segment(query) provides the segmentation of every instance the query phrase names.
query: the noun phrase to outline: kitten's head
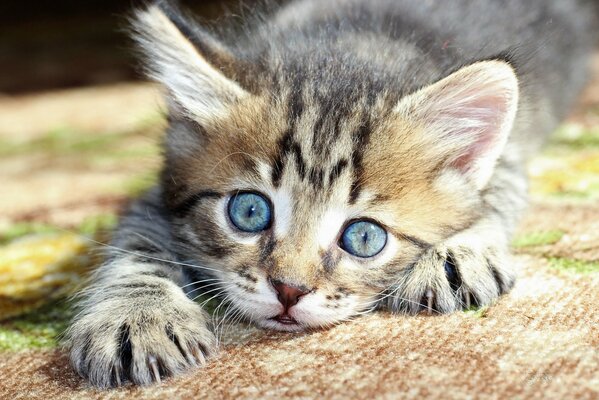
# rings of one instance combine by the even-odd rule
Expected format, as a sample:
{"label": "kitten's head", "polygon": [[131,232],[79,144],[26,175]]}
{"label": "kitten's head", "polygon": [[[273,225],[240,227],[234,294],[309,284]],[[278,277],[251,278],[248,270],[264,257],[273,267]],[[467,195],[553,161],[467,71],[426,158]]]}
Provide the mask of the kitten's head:
{"label": "kitten's head", "polygon": [[165,205],[169,207],[180,252],[213,271],[233,305],[260,326],[284,330],[297,330],[330,325],[375,306],[382,293],[391,288],[424,250],[477,220],[482,205],[480,200],[513,123],[518,95],[517,81],[511,66],[501,61],[477,62],[407,96],[393,90],[399,83],[389,81],[389,74],[370,74],[364,61],[340,61],[338,68],[316,62],[287,59],[265,46],[261,56],[251,61],[236,54],[176,13],[155,6],[137,14],[134,24],[138,41],[146,53],[149,74],[168,89],[170,125],[165,144],[166,163],[162,178]]}

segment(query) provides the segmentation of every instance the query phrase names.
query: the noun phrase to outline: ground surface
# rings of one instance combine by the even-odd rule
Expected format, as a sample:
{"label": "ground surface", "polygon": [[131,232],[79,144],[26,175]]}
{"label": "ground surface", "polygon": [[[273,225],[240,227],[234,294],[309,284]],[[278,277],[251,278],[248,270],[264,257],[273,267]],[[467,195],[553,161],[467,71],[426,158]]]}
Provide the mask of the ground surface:
{"label": "ground surface", "polygon": [[56,346],[56,337],[71,312],[62,297],[80,282],[80,276],[96,263],[90,239],[105,240],[102,231],[114,224],[114,216],[126,199],[152,184],[159,161],[157,142],[163,127],[160,98],[155,87],[140,83],[0,99],[0,181],[3,191],[0,201],[0,321],[0,399],[95,398],[255,398],[418,398],[422,397],[555,398],[593,399],[599,397],[599,117],[599,57],[595,57],[595,79],[585,93],[577,110],[556,134],[550,146],[530,165],[532,205],[513,243],[521,277],[513,291],[492,307],[444,316],[393,316],[381,312],[323,331],[300,334],[266,333],[241,324],[222,328],[224,345],[218,358],[204,368],[152,388],[125,388],[108,392],[93,391],[69,369],[64,353]]}

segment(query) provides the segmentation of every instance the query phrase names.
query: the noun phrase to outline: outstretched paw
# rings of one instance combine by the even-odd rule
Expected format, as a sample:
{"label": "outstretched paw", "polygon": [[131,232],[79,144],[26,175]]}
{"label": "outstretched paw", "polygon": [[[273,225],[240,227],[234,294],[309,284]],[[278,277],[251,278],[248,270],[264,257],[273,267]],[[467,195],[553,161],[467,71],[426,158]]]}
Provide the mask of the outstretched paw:
{"label": "outstretched paw", "polygon": [[162,285],[146,282],[142,285],[130,283],[123,285],[123,293],[118,293],[118,286],[108,290],[114,293],[93,304],[88,298],[88,306],[74,322],[67,333],[70,351],[71,363],[76,371],[95,386],[102,388],[107,388],[121,385],[128,381],[141,385],[161,382],[164,377],[176,375],[191,368],[205,364],[207,358],[215,353],[216,341],[206,322],[207,318],[204,311],[189,299],[174,285]]}
{"label": "outstretched paw", "polygon": [[423,311],[430,313],[447,313],[476,306],[489,305],[502,294],[507,292],[514,286],[515,276],[512,270],[508,252],[500,247],[475,245],[452,240],[444,245],[429,249],[416,263],[403,270],[399,280],[388,296],[388,306],[392,311],[414,314]]}

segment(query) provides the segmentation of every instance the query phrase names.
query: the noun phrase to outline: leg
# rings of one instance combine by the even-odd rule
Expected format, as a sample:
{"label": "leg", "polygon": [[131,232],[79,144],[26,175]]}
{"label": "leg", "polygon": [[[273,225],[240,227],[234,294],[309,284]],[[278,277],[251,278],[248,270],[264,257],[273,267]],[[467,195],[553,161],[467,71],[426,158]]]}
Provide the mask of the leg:
{"label": "leg", "polygon": [[169,251],[169,233],[168,222],[161,212],[158,192],[154,191],[135,203],[116,231],[108,259],[92,276],[90,285],[81,296],[78,313],[67,332],[67,344],[70,349],[71,363],[77,372],[96,386],[105,388],[120,385],[127,379],[137,384],[147,384],[160,381],[161,376],[174,375],[188,368],[204,363],[206,357],[214,351],[215,339],[207,324],[207,315],[200,307],[186,296],[181,287],[186,281],[186,275],[181,266],[172,263],[176,258]]}
{"label": "leg", "polygon": [[516,280],[509,254],[509,241],[511,233],[526,202],[526,177],[519,163],[501,160],[489,185],[482,195],[486,206],[485,215],[473,226],[450,237],[446,241],[427,250],[419,260],[405,269],[386,299],[388,307],[395,312],[417,313],[425,308],[430,313],[434,311],[445,313],[467,308],[473,305],[481,306],[490,304],[500,295],[510,290]]}

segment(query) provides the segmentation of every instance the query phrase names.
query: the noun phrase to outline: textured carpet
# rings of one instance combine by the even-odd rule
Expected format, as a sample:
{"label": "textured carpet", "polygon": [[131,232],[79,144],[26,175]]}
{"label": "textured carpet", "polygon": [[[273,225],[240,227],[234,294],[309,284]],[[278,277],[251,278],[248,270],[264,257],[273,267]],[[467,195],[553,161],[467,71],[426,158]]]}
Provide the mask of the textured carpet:
{"label": "textured carpet", "polygon": [[[71,371],[64,353],[55,341],[71,311],[60,299],[68,285],[76,285],[78,280],[69,278],[59,288],[48,284],[49,275],[62,272],[56,259],[48,270],[36,251],[15,258],[20,246],[60,238],[66,230],[88,237],[99,237],[97,231],[114,223],[113,215],[126,198],[151,184],[158,159],[154,141],[161,129],[148,129],[159,121],[155,87],[128,85],[0,100],[0,165],[2,186],[9,189],[0,199],[0,266],[15,276],[0,278],[0,321],[0,399],[261,398],[444,398],[599,399],[599,79],[594,80],[571,119],[557,132],[551,144],[530,166],[533,202],[512,244],[520,277],[513,291],[491,307],[447,315],[394,316],[382,312],[365,316],[324,331],[295,334],[264,332],[245,325],[221,326],[223,344],[219,355],[203,368],[148,388],[127,387],[111,391],[93,390]],[[66,269],[78,277],[94,262],[78,258],[88,247],[82,246],[74,255],[67,252],[67,261],[78,260]],[[105,121],[105,109],[129,108],[136,116]],[[29,291],[13,284],[20,279],[37,282]],[[42,275],[23,273],[38,268]],[[51,119],[44,110],[55,110]],[[40,123],[25,124],[26,119]]]}
{"label": "textured carpet", "polygon": [[149,388],[128,388],[105,392],[89,389],[68,367],[64,354],[57,350],[34,350],[0,355],[0,398],[46,399],[103,398],[329,398],[475,398],[555,398],[596,399],[599,392],[599,311],[599,281],[597,274],[583,275],[551,270],[544,259],[521,255],[516,261],[522,265],[522,275],[513,292],[489,309],[446,316],[394,316],[381,313],[364,317],[326,331],[301,334],[273,334],[239,326],[228,328],[225,345],[217,358],[204,368]]}

